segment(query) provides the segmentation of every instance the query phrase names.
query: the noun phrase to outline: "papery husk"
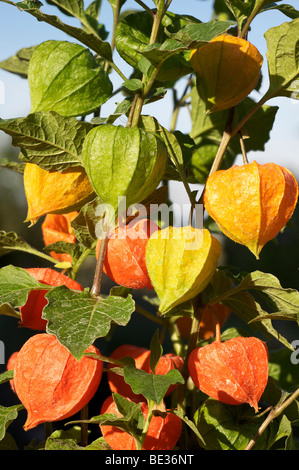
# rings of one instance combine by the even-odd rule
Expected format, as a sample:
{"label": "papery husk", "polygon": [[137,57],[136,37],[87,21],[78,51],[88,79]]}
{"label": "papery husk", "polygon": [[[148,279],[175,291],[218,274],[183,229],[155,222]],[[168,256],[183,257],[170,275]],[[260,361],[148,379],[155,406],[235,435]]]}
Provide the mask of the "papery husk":
{"label": "papery husk", "polygon": [[[18,353],[14,371],[14,384],[17,395],[27,411],[27,419],[24,426],[25,431],[34,428],[40,423],[58,421],[70,417],[82,409],[94,395],[101,381],[103,366],[103,362],[84,356],[79,362],[71,354],[57,339],[54,335],[43,333],[35,335],[27,340]],[[100,354],[97,348],[92,345],[85,351]]]}
{"label": "papery husk", "polygon": [[263,60],[262,56],[254,45],[244,39],[239,38],[228,34],[224,34],[215,38],[208,43],[191,52],[190,60],[191,64],[197,75],[197,87],[199,94],[206,104],[206,112],[210,113],[233,107],[245,98],[255,87],[258,81]]}
{"label": "papery husk", "polygon": [[24,172],[24,185],[28,208],[27,216],[25,222],[31,221],[31,225],[36,223],[39,218],[46,214],[50,213],[55,214],[71,212],[77,210],[94,197],[95,193],[83,168],[79,167],[65,170],[61,172],[55,171],[47,171],[34,164],[27,163]]}
{"label": "papery husk", "polygon": [[[216,335],[216,328],[218,324],[221,328],[228,318],[231,312],[231,309],[225,305],[218,303],[219,304],[206,305],[202,313],[200,324],[199,334],[199,338],[208,339]],[[186,339],[189,338],[191,331],[192,317],[187,316],[183,316],[176,319],[176,324],[180,333],[181,337]]]}
{"label": "papery husk", "polygon": [[[42,231],[43,239],[46,246],[56,242],[63,241],[69,243],[76,243],[76,238],[73,227],[72,228],[71,223],[78,214],[77,210],[66,214],[47,214],[41,227]],[[70,254],[64,253],[57,253],[53,251],[49,253],[52,257],[60,262],[68,262],[72,263],[72,258]]]}
{"label": "papery husk", "polygon": [[[109,240],[107,246],[103,269],[109,278],[118,284],[128,288],[141,289],[146,288],[153,289],[147,270],[145,256],[147,242],[152,233],[159,230],[159,226],[149,219],[137,219],[132,220],[128,225],[120,224],[111,235]],[[99,239],[96,249],[96,256],[98,259],[101,243],[101,239]]]}
{"label": "papery husk", "polygon": [[159,313],[165,314],[177,305],[192,299],[205,289],[213,276],[221,253],[221,246],[218,240],[206,229],[196,229],[190,226],[184,227],[168,227],[153,234],[148,241],[146,251],[146,263],[148,272],[153,286],[160,300]]}
{"label": "papery husk", "polygon": [[[28,297],[27,301],[24,306],[20,307],[20,314],[21,318],[19,323],[19,327],[31,328],[32,330],[46,331],[47,320],[43,319],[42,316],[43,309],[47,304],[48,302],[44,295],[49,291],[49,287],[44,289],[31,290]],[[50,268],[27,268],[26,271],[35,279],[46,286],[59,286],[64,285],[71,289],[82,291],[85,289],[76,281],[62,273]]]}
{"label": "papery husk", "polygon": [[212,174],[207,180],[204,195],[204,204],[207,211],[225,235],[236,242],[246,246],[258,258],[263,246],[277,235],[290,219],[295,209],[298,198],[298,184],[293,174],[285,168],[273,163],[259,164],[254,161],[252,163],[240,166],[236,165],[227,170],[220,170]]}
{"label": "papery husk", "polygon": [[238,405],[246,403],[250,404],[257,413],[259,408],[258,403],[264,391],[268,381],[268,350],[266,344],[257,338],[253,337],[236,337],[225,342],[215,341],[207,346],[195,348],[189,356],[188,365],[190,375],[196,387],[209,396],[223,403],[234,405]]}

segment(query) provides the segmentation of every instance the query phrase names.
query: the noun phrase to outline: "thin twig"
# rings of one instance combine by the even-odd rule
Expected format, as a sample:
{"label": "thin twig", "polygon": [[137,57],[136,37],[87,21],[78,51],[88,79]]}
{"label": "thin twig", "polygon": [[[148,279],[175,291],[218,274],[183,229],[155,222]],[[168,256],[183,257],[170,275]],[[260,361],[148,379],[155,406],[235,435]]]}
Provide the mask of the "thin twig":
{"label": "thin twig", "polygon": [[239,130],[239,135],[240,145],[242,153],[243,161],[244,164],[248,164],[249,163],[246,151],[246,148],[244,142],[244,141],[241,130],[240,132]]}
{"label": "thin twig", "polygon": [[269,414],[265,420],[262,424],[254,437],[248,444],[245,449],[246,450],[251,450],[257,440],[265,430],[270,423],[274,419],[282,413],[299,395],[299,387],[290,397],[281,404],[280,403],[273,408],[271,410]]}
{"label": "thin twig", "polygon": [[102,276],[103,272],[103,267],[105,259],[107,246],[109,237],[109,231],[108,227],[104,237],[103,239],[102,237],[99,254],[96,267],[93,284],[91,290],[91,294],[96,295],[94,296],[99,296],[101,287]]}

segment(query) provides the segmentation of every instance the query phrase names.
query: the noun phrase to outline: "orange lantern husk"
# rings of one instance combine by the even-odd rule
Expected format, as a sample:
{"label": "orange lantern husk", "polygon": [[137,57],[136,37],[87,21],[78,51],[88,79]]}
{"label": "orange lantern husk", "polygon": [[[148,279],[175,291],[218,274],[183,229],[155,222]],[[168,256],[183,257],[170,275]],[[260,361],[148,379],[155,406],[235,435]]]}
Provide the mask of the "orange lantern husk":
{"label": "orange lantern husk", "polygon": [[206,106],[206,112],[210,113],[230,108],[236,105],[248,96],[257,84],[260,74],[263,58],[255,46],[246,40],[228,34],[224,34],[214,38],[214,39],[191,52],[190,61],[192,67],[196,73],[197,77],[197,89]]}
{"label": "orange lantern husk", "polygon": [[[41,331],[46,330],[47,320],[42,318],[42,313],[43,309],[47,304],[47,300],[45,296],[49,289],[45,288],[45,290],[32,290],[29,294],[27,301],[24,306],[20,307],[20,311],[21,319],[19,323],[19,327],[25,327]],[[49,286],[57,286],[66,285],[68,288],[76,290],[83,291],[84,289],[78,282],[63,274],[50,268],[27,268],[26,271],[34,278],[41,283]]]}
{"label": "orange lantern husk", "polygon": [[[27,411],[27,419],[24,426],[25,431],[34,428],[40,423],[58,421],[70,417],[82,409],[93,397],[101,381],[103,365],[101,361],[84,356],[79,360],[75,359],[71,354],[57,339],[54,335],[43,333],[34,335],[23,345],[18,354],[14,371],[14,384],[16,393]],[[92,345],[85,351],[100,354],[97,348]]]}
{"label": "orange lantern husk", "polygon": [[[64,241],[70,243],[75,243],[76,239],[73,228],[71,225],[71,223],[78,214],[77,210],[66,214],[47,214],[44,221],[41,226],[43,238],[46,247],[47,246],[55,242]],[[68,262],[72,263],[72,258],[69,254],[65,253],[61,253],[50,252],[50,254],[53,258],[58,260],[60,262]]]}
{"label": "orange lantern husk", "polygon": [[207,346],[195,348],[189,356],[188,365],[190,375],[196,387],[208,396],[226,404],[237,405],[248,403],[257,412],[259,408],[258,404],[268,382],[268,350],[265,343],[257,338],[253,337],[236,337],[225,342],[215,341]]}
{"label": "orange lantern husk", "polygon": [[65,170],[61,172],[55,171],[47,171],[34,164],[27,163],[24,172],[24,186],[28,207],[27,216],[25,222],[30,221],[32,226],[42,216],[49,213],[65,213],[77,210],[94,197],[95,195],[93,188],[83,168],[79,167]]}
{"label": "orange lantern husk", "polygon": [[204,195],[204,204],[207,211],[225,235],[236,242],[246,246],[258,258],[263,246],[277,235],[285,226],[294,212],[298,198],[298,184],[294,176],[288,169],[273,163],[260,164],[254,162],[240,166],[235,165],[229,169],[216,171],[207,180]]}

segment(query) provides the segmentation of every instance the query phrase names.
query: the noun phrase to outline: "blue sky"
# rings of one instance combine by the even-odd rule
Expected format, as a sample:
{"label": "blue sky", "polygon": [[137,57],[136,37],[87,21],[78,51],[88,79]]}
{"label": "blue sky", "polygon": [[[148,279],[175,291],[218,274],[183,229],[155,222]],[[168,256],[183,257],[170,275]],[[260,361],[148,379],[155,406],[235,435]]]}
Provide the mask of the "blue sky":
{"label": "blue sky", "polygon": [[[271,99],[268,104],[280,106],[272,133],[271,138],[264,152],[255,152],[249,155],[250,159],[255,159],[260,162],[275,162],[288,167],[293,171],[299,170],[298,162],[299,153],[298,149],[299,137],[299,101],[283,98]],[[66,40],[72,40],[63,33],[44,23],[39,22],[33,17],[8,4],[0,3],[0,16],[1,20],[0,37],[0,61],[5,59],[14,54],[23,47],[28,47],[42,42],[49,39]],[[0,117],[4,119],[25,116],[30,112],[30,97],[27,81],[7,72],[0,70],[0,83],[4,83],[5,97],[4,103],[0,104]],[[252,31],[249,36],[249,40],[256,46],[264,57],[262,92],[266,91],[268,85],[266,51],[266,42],[264,36],[265,31],[290,19],[278,11],[271,11],[259,15],[254,21]],[[211,20],[212,0],[173,0],[170,8],[173,12],[193,15],[203,21]],[[148,107],[146,112],[156,116],[164,127],[169,126],[170,118],[167,112],[167,104],[171,98],[171,93],[167,98]],[[100,20],[110,28],[112,17],[111,7],[107,0],[103,0]],[[188,132],[189,126],[188,116],[183,113],[178,122],[178,129],[184,132]],[[41,9],[50,14],[57,14],[58,10],[54,7],[51,7],[44,2],[45,6]],[[114,112],[115,102],[111,101],[106,108],[106,113]],[[130,8],[138,7],[134,0],[127,0],[125,7]],[[284,2],[298,8],[299,0],[288,0]],[[69,18],[59,13],[60,18],[66,22],[70,22]],[[8,138],[0,132],[0,143]],[[151,0],[145,0],[150,7],[155,6]],[[79,26],[77,21],[73,19],[72,24]],[[125,64],[121,61],[121,66],[126,70]]]}

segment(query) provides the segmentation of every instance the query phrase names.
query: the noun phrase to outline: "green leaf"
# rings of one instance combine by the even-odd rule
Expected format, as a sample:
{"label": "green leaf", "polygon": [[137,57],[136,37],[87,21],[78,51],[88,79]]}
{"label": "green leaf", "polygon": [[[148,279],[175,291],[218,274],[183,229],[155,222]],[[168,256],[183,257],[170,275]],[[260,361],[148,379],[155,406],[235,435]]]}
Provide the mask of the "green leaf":
{"label": "green leaf", "polygon": [[183,384],[184,380],[180,372],[176,369],[171,370],[165,375],[159,375],[147,373],[141,370],[129,365],[124,367],[124,376],[125,382],[129,384],[135,394],[142,394],[146,398],[153,401],[157,404],[159,404],[170,386],[179,383]]}
{"label": "green leaf", "polygon": [[141,66],[144,72],[145,63],[142,59],[144,53],[148,53],[151,60],[154,64],[158,64],[160,60],[161,54],[163,54],[163,60],[166,59],[160,68],[157,76],[157,80],[162,81],[173,81],[188,73],[192,70],[188,61],[180,51],[176,50],[177,53],[172,57],[166,58],[173,54],[175,50],[160,52],[163,43],[168,40],[167,33],[163,31],[163,27],[170,29],[177,28],[176,23],[181,26],[190,23],[190,19],[186,17],[167,12],[162,19],[162,25],[157,40],[157,45],[150,46],[150,37],[152,29],[153,20],[147,11],[140,11],[126,15],[119,23],[116,30],[115,44],[118,52],[123,59],[133,67],[141,71]]}
{"label": "green leaf", "polygon": [[[209,115],[205,113],[205,105],[199,96],[196,87],[193,86],[191,92],[191,100],[192,106],[191,111],[192,129],[190,134],[196,143],[191,160],[190,169],[199,183],[204,184],[208,175],[222,138],[223,129],[227,120],[228,112],[227,110],[217,112]],[[245,145],[247,152],[252,151],[265,150],[265,144],[270,140],[270,133],[273,127],[278,107],[274,106],[263,105],[256,111],[246,123],[246,125],[242,130]],[[241,149],[238,135],[231,139],[221,165],[221,169],[229,168],[237,155],[241,154]],[[252,99],[247,97],[235,107],[234,122],[236,125],[256,104]]]}
{"label": "green leaf", "polygon": [[8,433],[6,433],[4,437],[0,442],[0,451],[5,450],[11,450],[16,451],[14,450],[19,450],[16,442],[12,436]]}
{"label": "green leaf", "polygon": [[142,92],[143,90],[143,84],[141,80],[139,79],[132,79],[125,81],[123,84],[124,87],[131,91],[135,92],[140,91]]}
{"label": "green leaf", "polygon": [[39,257],[44,258],[55,263],[55,260],[49,256],[37,250],[29,245],[24,239],[20,237],[14,232],[10,232],[0,231],[0,257],[12,251],[20,251],[34,255]]}
{"label": "green leaf", "polygon": [[248,2],[244,2],[241,0],[225,0],[225,3],[236,19],[240,30],[242,29],[242,25],[244,21],[251,13],[255,5],[255,0],[249,0]]}
{"label": "green leaf", "polygon": [[61,171],[70,167],[77,167],[82,164],[81,157],[82,145],[87,134],[92,128],[91,123],[78,121],[74,118],[63,117],[56,112],[36,112],[23,118],[0,120],[0,129],[12,137],[12,144],[22,149],[20,160],[26,163],[33,163],[48,171],[50,170]]}
{"label": "green leaf", "polygon": [[206,445],[204,440],[196,426],[195,423],[186,416],[185,416],[181,410],[174,410],[174,414],[175,414],[184,422],[185,422],[194,433],[196,436],[201,446],[204,447]]}
{"label": "green leaf", "polygon": [[60,11],[66,15],[71,16],[77,17],[79,19],[83,19],[85,15],[84,10],[84,4],[83,0],[46,0],[48,4],[57,6],[57,7]]}
{"label": "green leaf", "polygon": [[[265,418],[261,417],[257,418],[254,411],[250,409],[248,405],[227,405],[210,398],[208,398],[195,414],[194,419],[196,425],[205,442],[204,450],[244,450],[246,446],[255,435]],[[267,450],[270,435],[271,423],[259,438],[253,448],[253,450]]]}
{"label": "green leaf", "polygon": [[153,373],[155,372],[155,369],[159,361],[159,360],[163,353],[163,349],[159,338],[159,329],[157,329],[151,341],[150,346],[150,368]]}
{"label": "green leaf", "polygon": [[50,244],[45,247],[44,248],[45,251],[50,253],[53,252],[60,254],[68,254],[70,255],[72,259],[72,263],[75,264],[75,263],[83,253],[84,249],[80,244],[74,243],[70,243],[63,241],[59,241]]}
{"label": "green leaf", "polygon": [[25,305],[30,291],[34,289],[41,290],[45,288],[44,284],[42,284],[35,280],[25,269],[17,267],[10,265],[0,268],[0,306],[4,305],[8,305],[12,307],[19,307]]}
{"label": "green leaf", "polygon": [[217,36],[222,34],[226,32],[234,23],[230,21],[211,20],[211,21],[204,23],[194,23],[188,24],[184,27],[180,29],[177,33],[171,35],[172,39],[180,42],[188,48],[196,48],[205,43],[210,41]]}
{"label": "green leaf", "polygon": [[22,404],[18,404],[18,405],[11,406],[9,407],[5,407],[0,405],[0,442],[4,437],[7,429],[11,422],[15,420],[18,416],[18,412],[24,408]]}
{"label": "green leaf", "polygon": [[173,164],[177,169],[182,168],[183,164],[183,154],[182,149],[174,133],[171,132],[162,126],[160,124],[157,119],[151,116],[144,116],[144,115],[140,117],[140,124],[147,132],[151,132],[158,135],[163,141],[167,150],[169,157]]}
{"label": "green leaf", "polygon": [[286,416],[282,414],[279,424],[278,428],[273,436],[273,438],[269,446],[271,450],[297,450],[296,445],[296,439],[293,433],[292,424]]}
{"label": "green leaf", "polygon": [[97,241],[99,237],[96,233],[97,229],[97,225],[102,219],[103,215],[102,213],[98,213],[97,209],[100,208],[103,203],[99,197],[97,197],[91,201],[83,206],[76,217],[71,223],[72,228],[73,227],[76,238],[81,244],[90,249],[94,248]]}
{"label": "green leaf", "polygon": [[6,159],[0,159],[0,167],[12,170],[23,175],[25,168],[26,163],[21,163],[10,161]]}
{"label": "green leaf", "polygon": [[18,9],[23,10],[35,17],[39,21],[43,21],[62,31],[68,35],[76,39],[95,52],[101,57],[110,61],[112,60],[112,55],[110,43],[104,41],[97,35],[95,31],[91,33],[70,25],[63,23],[57,16],[45,14],[38,9],[42,4],[38,2],[31,1],[19,3],[15,3],[9,0],[0,0],[1,1],[17,7]]}
{"label": "green leaf", "polygon": [[[205,108],[205,104],[200,98],[197,91],[196,86],[193,86],[191,92],[191,100],[192,106],[191,111],[192,129],[190,135],[194,139],[196,144],[200,147],[202,140],[209,141],[209,144],[219,145],[221,141],[223,130],[227,119],[228,111],[226,110],[208,115],[204,112]],[[269,141],[270,135],[275,119],[279,107],[275,106],[262,105],[252,116],[247,122],[243,131],[245,135],[245,144],[247,152],[252,151],[265,150],[265,144]],[[257,104],[250,98],[245,98],[242,102],[237,105],[235,109],[234,124],[236,124]],[[241,151],[238,135],[231,139],[226,157],[228,164],[231,164],[230,154],[234,157],[242,152]]]}
{"label": "green leaf", "polygon": [[10,232],[0,231],[0,256],[2,256],[12,251],[16,250],[20,251],[29,252],[31,251],[31,247],[24,239],[20,237],[14,232]]}
{"label": "green leaf", "polygon": [[82,156],[86,172],[96,192],[103,202],[117,211],[119,204],[119,198],[125,197],[126,207],[139,202],[151,194],[161,181],[164,173],[167,157],[166,149],[161,140],[137,127],[127,127],[108,125],[99,126],[90,131],[84,142]]}
{"label": "green leaf", "polygon": [[[254,319],[265,318],[250,324],[252,328],[261,331],[267,336],[274,337],[289,349],[293,351],[293,347],[289,343],[286,338],[274,328],[271,321],[271,317],[266,316],[268,312],[263,309],[266,300],[272,311],[285,309],[285,313],[291,313],[298,312],[299,293],[293,289],[283,289],[280,285],[278,280],[273,275],[257,271],[247,274],[237,285],[228,277],[224,271],[217,270],[211,282],[206,291],[207,298],[207,302],[211,304],[221,302],[231,308],[234,313],[242,318],[246,323],[250,323]],[[262,299],[257,299],[248,291],[252,291],[256,294],[262,294]]]}
{"label": "green leaf", "polygon": [[290,97],[295,99],[299,99],[299,63],[298,59],[299,49],[299,17],[290,22],[284,23],[277,27],[271,28],[264,34],[267,42],[267,55],[270,83],[268,92],[269,96],[283,96]]}
{"label": "green leaf", "polygon": [[7,382],[12,379],[13,379],[14,371],[12,370],[8,370],[10,371],[6,371],[1,374],[0,375],[0,384]]}
{"label": "green leaf", "polygon": [[88,114],[96,110],[111,96],[112,90],[112,85],[108,76],[104,70],[98,66],[96,60],[89,50],[79,44],[71,43],[67,41],[58,41],[50,40],[44,42],[37,47],[33,53],[29,62],[28,77],[31,99],[31,112],[44,111],[55,111],[64,116],[79,116]]}
{"label": "green leaf", "polygon": [[33,47],[23,48],[20,50],[13,56],[1,62],[0,63],[0,68],[15,74],[19,75],[24,78],[27,78],[29,61],[32,54],[36,47],[37,46],[31,46]]}
{"label": "green leaf", "polygon": [[[282,287],[278,279],[274,275],[257,271],[248,274],[241,282],[238,286],[238,289],[245,289],[249,290],[252,289],[263,293],[267,297],[270,304],[275,311],[284,311],[284,313],[289,314],[298,313],[299,305],[299,292],[294,289],[286,289]],[[297,315],[297,322],[299,321],[299,317]]]}
{"label": "green leaf", "polygon": [[[115,11],[115,10],[118,6],[118,1],[116,0],[108,0],[113,10]],[[120,0],[119,3],[120,9],[126,1],[127,0]]]}
{"label": "green leaf", "polygon": [[134,302],[130,294],[125,298],[118,296],[110,296],[105,299],[92,296],[86,291],[83,292],[73,291],[64,286],[52,288],[46,295],[48,302],[43,311],[42,317],[48,321],[47,326],[47,332],[55,335],[60,342],[68,349],[75,358],[79,360],[83,355],[86,349],[94,342],[96,338],[105,337],[109,332],[112,323],[119,325],[124,326],[128,323],[134,310]]}
{"label": "green leaf", "polygon": [[291,392],[292,391],[299,386],[299,379],[298,356],[298,351],[291,351],[285,348],[280,350],[276,351],[270,353],[269,358],[269,376],[273,377],[281,389]]}
{"label": "green leaf", "polygon": [[277,10],[289,17],[289,18],[294,19],[299,17],[299,11],[295,9],[296,8],[292,6],[287,4],[276,5],[275,3],[273,4],[271,4],[262,9],[262,11]]}
{"label": "green leaf", "polygon": [[141,403],[135,403],[128,399],[114,392],[112,395],[117,408],[121,415],[121,417],[113,413],[105,413],[101,415],[93,417],[89,422],[94,423],[98,423],[102,425],[109,425],[114,426],[134,436],[140,436],[144,428],[145,423],[145,419],[143,414],[141,410]]}
{"label": "green leaf", "polygon": [[63,451],[67,451],[84,450],[85,448],[79,445],[78,445],[76,440],[71,438],[53,438],[51,435],[47,440],[45,446],[45,450],[48,451],[59,451],[59,450]]}

